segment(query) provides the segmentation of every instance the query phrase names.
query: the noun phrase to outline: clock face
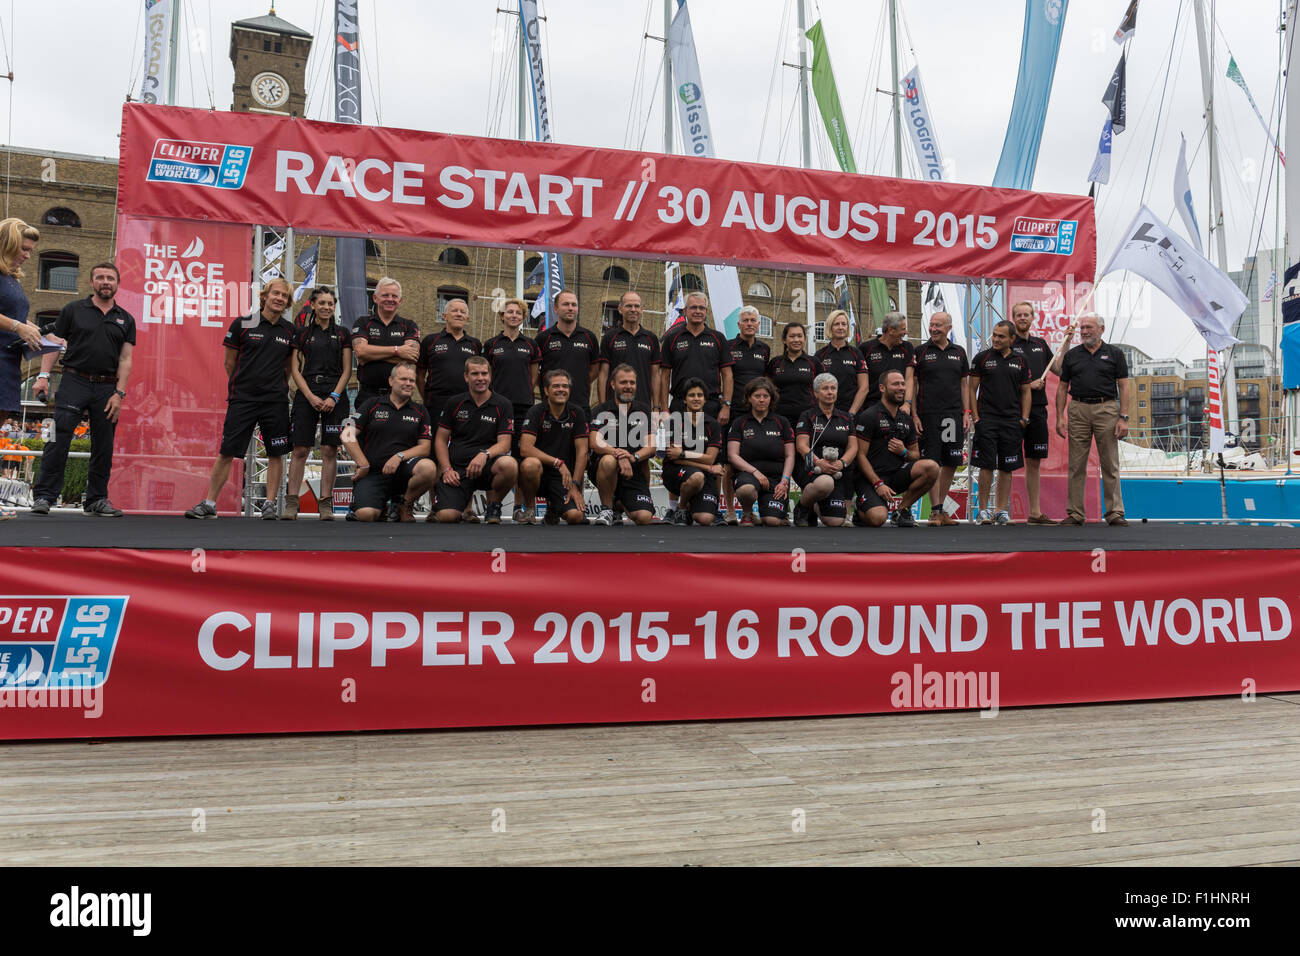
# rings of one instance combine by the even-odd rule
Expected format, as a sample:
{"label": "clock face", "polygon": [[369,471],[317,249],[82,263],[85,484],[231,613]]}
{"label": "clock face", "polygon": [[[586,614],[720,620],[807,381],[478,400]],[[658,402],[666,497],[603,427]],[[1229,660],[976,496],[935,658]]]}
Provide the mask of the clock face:
{"label": "clock face", "polygon": [[264,72],[254,78],[251,87],[254,98],[262,105],[266,107],[280,107],[289,99],[289,87],[287,82],[284,78],[273,72]]}

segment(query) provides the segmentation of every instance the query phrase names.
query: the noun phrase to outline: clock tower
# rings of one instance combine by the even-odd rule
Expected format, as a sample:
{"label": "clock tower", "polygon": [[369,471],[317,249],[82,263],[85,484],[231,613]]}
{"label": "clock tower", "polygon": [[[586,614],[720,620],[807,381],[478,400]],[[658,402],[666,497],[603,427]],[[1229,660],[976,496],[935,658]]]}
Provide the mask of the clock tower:
{"label": "clock tower", "polygon": [[248,111],[289,116],[303,116],[305,111],[305,81],[306,65],[312,42],[311,34],[277,17],[273,5],[267,15],[234,22],[231,27],[230,57],[234,68],[232,111]]}

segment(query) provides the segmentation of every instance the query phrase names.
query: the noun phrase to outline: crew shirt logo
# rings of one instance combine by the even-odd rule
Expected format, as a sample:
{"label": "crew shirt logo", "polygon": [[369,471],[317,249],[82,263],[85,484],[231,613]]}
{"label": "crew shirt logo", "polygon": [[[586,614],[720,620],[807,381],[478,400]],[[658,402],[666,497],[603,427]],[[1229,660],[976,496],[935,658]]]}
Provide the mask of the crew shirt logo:
{"label": "crew shirt logo", "polygon": [[1072,254],[1078,225],[1078,220],[1061,220],[1041,219],[1021,216],[1016,218],[1010,238],[1010,248],[1011,252],[1032,253],[1044,253],[1068,256]]}
{"label": "crew shirt logo", "polygon": [[243,186],[253,150],[251,146],[199,142],[161,138],[156,140],[147,175],[146,181],[210,187],[221,189],[239,189]]}
{"label": "crew shirt logo", "polygon": [[124,596],[10,595],[0,597],[0,688],[98,687],[106,682],[128,599]]}

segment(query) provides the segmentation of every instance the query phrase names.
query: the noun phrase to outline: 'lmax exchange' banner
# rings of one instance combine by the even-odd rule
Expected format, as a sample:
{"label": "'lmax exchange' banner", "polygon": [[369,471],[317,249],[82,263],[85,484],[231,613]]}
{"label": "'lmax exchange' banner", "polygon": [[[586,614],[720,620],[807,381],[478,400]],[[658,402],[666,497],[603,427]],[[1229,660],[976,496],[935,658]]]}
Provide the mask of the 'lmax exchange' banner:
{"label": "'lmax exchange' banner", "polygon": [[[218,552],[0,549],[0,581],[21,581],[39,562],[43,594],[0,596],[0,737],[9,739],[342,730],[826,715],[940,708],[984,709],[1037,704],[1294,691],[1300,687],[1300,654],[1296,653],[1300,552],[1076,552],[964,555],[755,554],[720,563],[715,555],[624,554],[638,588],[593,588],[578,602],[556,597],[555,555],[504,552],[356,555],[334,552]],[[565,555],[567,579],[591,582],[608,576],[609,554]],[[321,581],[342,581],[348,588],[321,588]]]}
{"label": "'lmax exchange' banner", "polygon": [[904,277],[1050,279],[1071,275],[1092,280],[1096,264],[1096,233],[1092,202],[1082,197],[946,183],[934,183],[709,159],[334,124],[260,115],[127,104],[124,108],[119,190],[119,209],[129,215],[233,223],[280,222],[313,232],[464,242],[499,247],[530,245],[571,252]]}

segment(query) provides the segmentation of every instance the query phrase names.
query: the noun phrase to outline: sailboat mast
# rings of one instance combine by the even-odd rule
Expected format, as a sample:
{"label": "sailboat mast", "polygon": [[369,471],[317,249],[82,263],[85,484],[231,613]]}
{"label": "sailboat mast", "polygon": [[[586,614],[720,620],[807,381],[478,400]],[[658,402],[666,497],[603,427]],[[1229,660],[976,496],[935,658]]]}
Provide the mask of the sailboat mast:
{"label": "sailboat mast", "polygon": [[900,81],[898,60],[897,31],[897,0],[890,0],[890,28],[892,75],[891,95],[892,99],[894,140],[895,177],[902,178],[901,117],[901,106],[899,98],[899,87]]}
{"label": "sailboat mast", "polygon": [[[525,31],[523,17],[519,16],[517,123],[517,137],[522,141],[527,140],[526,99],[527,68]],[[515,271],[516,275],[516,297],[522,299],[524,295],[524,252],[521,247],[516,253]]]}
{"label": "sailboat mast", "polygon": [[664,57],[663,114],[663,152],[670,155],[673,151],[673,114],[674,110],[672,64],[668,46],[672,20],[672,0],[663,0]]}
{"label": "sailboat mast", "polygon": [[[797,14],[799,49],[799,99],[801,130],[801,165],[805,168],[811,168],[811,156],[807,51],[805,0],[798,0]],[[815,294],[814,273],[808,272],[806,276],[807,339],[810,345],[808,351],[812,352],[817,342],[815,311]]]}
{"label": "sailboat mast", "polygon": [[175,105],[178,62],[179,23],[181,12],[178,5],[171,10],[170,25],[169,50],[166,105]]}

